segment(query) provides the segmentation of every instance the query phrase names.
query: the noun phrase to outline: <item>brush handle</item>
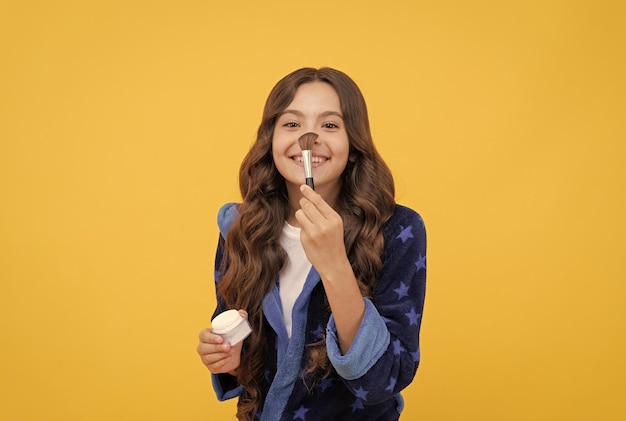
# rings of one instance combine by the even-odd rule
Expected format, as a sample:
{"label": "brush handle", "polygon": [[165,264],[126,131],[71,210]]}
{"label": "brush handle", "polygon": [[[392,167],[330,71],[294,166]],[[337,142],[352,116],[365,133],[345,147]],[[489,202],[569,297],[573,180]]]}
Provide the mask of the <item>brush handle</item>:
{"label": "brush handle", "polygon": [[307,149],[302,151],[302,155],[305,175],[305,181],[308,186],[314,189],[313,177],[312,172],[311,151]]}

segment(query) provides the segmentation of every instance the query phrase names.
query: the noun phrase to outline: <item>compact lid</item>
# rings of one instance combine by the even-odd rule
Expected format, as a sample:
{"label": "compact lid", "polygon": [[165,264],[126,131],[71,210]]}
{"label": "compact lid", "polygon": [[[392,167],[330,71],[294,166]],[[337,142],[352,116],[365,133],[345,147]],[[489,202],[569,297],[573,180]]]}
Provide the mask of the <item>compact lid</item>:
{"label": "compact lid", "polygon": [[215,333],[224,333],[236,327],[240,323],[244,320],[243,318],[237,310],[232,309],[221,313],[214,318],[211,323]]}

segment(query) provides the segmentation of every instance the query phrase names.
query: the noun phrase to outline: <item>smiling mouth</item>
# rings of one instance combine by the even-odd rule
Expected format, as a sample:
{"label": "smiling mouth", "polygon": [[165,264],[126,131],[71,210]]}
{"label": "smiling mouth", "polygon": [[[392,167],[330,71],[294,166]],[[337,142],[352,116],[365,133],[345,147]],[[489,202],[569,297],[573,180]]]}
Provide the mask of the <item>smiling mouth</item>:
{"label": "smiling mouth", "polygon": [[[311,159],[311,163],[321,163],[326,161],[330,158],[319,156],[312,156]],[[292,157],[293,160],[297,162],[303,162],[303,159],[301,155],[300,156],[296,156]]]}

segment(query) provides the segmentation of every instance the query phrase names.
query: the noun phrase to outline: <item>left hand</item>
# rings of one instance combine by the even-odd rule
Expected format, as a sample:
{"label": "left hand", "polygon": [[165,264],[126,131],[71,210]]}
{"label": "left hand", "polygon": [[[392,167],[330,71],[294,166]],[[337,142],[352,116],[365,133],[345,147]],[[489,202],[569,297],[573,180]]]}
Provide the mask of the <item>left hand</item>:
{"label": "left hand", "polygon": [[322,196],[306,185],[302,185],[300,189],[303,195],[300,201],[300,209],[295,212],[295,216],[301,227],[300,238],[308,259],[324,280],[325,275],[334,269],[342,267],[348,260],[344,242],[343,220],[339,214],[324,200]]}

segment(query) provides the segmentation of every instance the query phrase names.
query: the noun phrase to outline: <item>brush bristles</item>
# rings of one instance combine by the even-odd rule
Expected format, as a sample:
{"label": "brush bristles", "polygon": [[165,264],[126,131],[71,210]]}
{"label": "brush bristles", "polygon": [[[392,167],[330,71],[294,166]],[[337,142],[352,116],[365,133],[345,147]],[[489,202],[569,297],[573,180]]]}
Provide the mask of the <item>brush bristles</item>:
{"label": "brush bristles", "polygon": [[310,132],[303,134],[298,140],[301,150],[311,150],[318,136],[318,134]]}

